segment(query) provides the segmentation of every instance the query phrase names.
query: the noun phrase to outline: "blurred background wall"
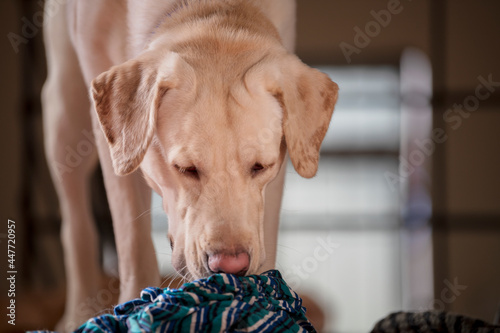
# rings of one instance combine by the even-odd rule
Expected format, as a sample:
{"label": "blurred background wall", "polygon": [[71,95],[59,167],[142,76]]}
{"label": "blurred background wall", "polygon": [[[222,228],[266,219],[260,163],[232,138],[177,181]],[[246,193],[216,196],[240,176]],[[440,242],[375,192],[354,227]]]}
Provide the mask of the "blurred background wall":
{"label": "blurred background wall", "polygon": [[375,20],[372,11],[377,12],[399,2],[398,14],[392,15],[391,21],[357,53],[352,53],[350,65],[397,63],[403,50],[408,46],[417,47],[429,56],[432,64],[433,88],[432,108],[433,112],[433,128],[444,128],[448,139],[443,143],[437,144],[431,157],[432,173],[431,187],[433,212],[431,221],[433,229],[435,299],[440,299],[444,288],[443,280],[457,277],[460,283],[468,286],[467,290],[454,301],[446,305],[446,309],[491,320],[500,302],[500,150],[500,93],[498,83],[487,99],[481,101],[474,111],[465,113],[461,120],[447,122],[444,118],[446,112],[457,104],[464,104],[469,96],[474,96],[479,83],[478,77],[491,77],[493,81],[500,82],[500,3],[494,0],[380,1],[299,1],[297,53],[307,63],[349,65],[340,45],[343,41],[355,46],[355,26],[360,27],[363,32],[367,23]]}
{"label": "blurred background wall", "polygon": [[[331,65],[339,67],[390,65],[399,67],[402,53],[408,47],[419,49],[428,57],[432,66],[432,129],[443,128],[446,139],[436,144],[428,157],[429,179],[425,180],[431,192],[432,212],[428,222],[432,229],[432,265],[434,300],[441,300],[448,287],[442,282],[458,280],[458,284],[468,288],[452,301],[434,304],[456,312],[492,321],[500,301],[500,21],[500,2],[493,0],[298,0],[297,53],[309,65]],[[64,281],[61,248],[59,241],[59,218],[57,202],[43,154],[43,138],[40,110],[40,91],[46,74],[40,18],[42,0],[5,0],[0,3],[0,85],[0,98],[2,105],[0,115],[1,179],[0,200],[1,302],[5,301],[7,288],[5,276],[7,269],[6,243],[8,218],[16,222],[17,301],[30,303],[17,316],[19,330],[38,328],[51,323],[44,309],[46,302],[60,304],[49,311],[56,319],[62,308]],[[98,207],[95,214],[109,221],[106,211]],[[390,17],[379,16],[381,10],[391,13]],[[464,104],[461,112],[455,104]],[[379,28],[369,22],[379,22]],[[27,302],[36,298],[37,303]]]}

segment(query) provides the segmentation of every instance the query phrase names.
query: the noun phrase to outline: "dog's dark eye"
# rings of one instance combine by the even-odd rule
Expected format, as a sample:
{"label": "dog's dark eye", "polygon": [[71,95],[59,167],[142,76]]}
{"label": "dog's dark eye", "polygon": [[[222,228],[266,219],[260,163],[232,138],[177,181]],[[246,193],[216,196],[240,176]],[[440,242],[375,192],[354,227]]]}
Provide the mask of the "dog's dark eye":
{"label": "dog's dark eye", "polygon": [[256,163],[252,166],[251,170],[253,175],[254,174],[255,174],[265,169],[265,167],[260,163]]}
{"label": "dog's dark eye", "polygon": [[196,167],[195,166],[191,166],[184,169],[186,170],[183,172],[192,173],[196,173],[198,172]]}
{"label": "dog's dark eye", "polygon": [[168,237],[171,249],[173,252],[174,246],[174,242],[172,238],[173,237]]}
{"label": "dog's dark eye", "polygon": [[176,164],[175,166],[178,170],[181,173],[198,178],[198,171],[196,167],[194,166],[185,167],[181,167]]}

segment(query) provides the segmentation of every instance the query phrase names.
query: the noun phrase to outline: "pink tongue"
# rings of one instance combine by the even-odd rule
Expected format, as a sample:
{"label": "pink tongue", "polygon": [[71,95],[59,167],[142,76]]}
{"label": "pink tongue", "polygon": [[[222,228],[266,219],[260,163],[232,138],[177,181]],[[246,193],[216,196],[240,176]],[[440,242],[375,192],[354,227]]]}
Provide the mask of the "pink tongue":
{"label": "pink tongue", "polygon": [[208,263],[210,270],[216,273],[227,273],[231,274],[244,275],[248,269],[249,263],[249,256],[245,251],[236,255],[232,255],[222,254],[211,255],[208,260]]}

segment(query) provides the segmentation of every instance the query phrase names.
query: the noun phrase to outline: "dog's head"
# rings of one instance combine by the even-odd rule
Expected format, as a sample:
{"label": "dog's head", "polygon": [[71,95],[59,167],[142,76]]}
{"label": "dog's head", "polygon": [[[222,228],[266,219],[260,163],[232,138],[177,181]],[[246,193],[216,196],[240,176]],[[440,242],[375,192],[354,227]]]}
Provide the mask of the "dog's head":
{"label": "dog's head", "polygon": [[209,275],[212,271],[224,271],[230,273],[257,273],[265,258],[263,227],[264,195],[266,187],[277,175],[282,165],[287,150],[297,172],[303,177],[312,178],[317,171],[320,145],[326,133],[337,98],[338,86],[324,74],[305,65],[296,57],[287,53],[282,48],[262,47],[251,50],[216,52],[197,55],[187,52],[163,52],[151,50],[102,74],[92,82],[92,94],[102,129],[108,141],[115,171],[119,176],[133,172],[140,166],[147,181],[153,189],[163,197],[163,206],[169,218],[169,236],[173,251],[173,265],[180,272],[196,278]]}

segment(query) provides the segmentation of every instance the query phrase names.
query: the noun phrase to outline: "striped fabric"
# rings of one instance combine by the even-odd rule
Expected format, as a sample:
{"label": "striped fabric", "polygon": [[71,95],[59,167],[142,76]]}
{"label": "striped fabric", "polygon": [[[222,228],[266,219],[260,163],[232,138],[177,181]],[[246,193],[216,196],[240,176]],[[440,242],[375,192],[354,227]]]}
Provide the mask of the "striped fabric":
{"label": "striped fabric", "polygon": [[259,275],[241,277],[229,274],[218,274],[185,284],[179,289],[148,288],[143,290],[140,298],[119,305],[114,309],[115,315],[108,314],[93,318],[80,327],[76,332],[316,332],[305,316],[305,309],[299,296],[287,285],[278,271],[272,270]]}

